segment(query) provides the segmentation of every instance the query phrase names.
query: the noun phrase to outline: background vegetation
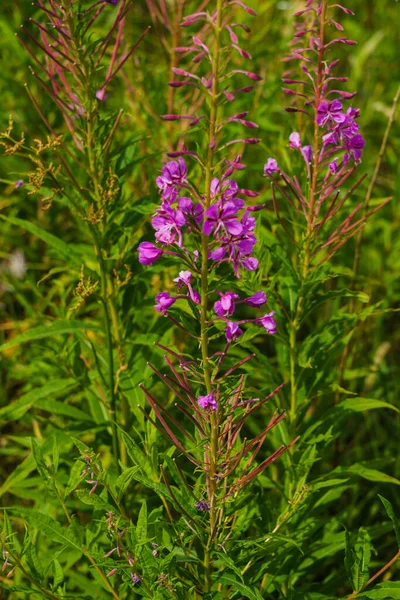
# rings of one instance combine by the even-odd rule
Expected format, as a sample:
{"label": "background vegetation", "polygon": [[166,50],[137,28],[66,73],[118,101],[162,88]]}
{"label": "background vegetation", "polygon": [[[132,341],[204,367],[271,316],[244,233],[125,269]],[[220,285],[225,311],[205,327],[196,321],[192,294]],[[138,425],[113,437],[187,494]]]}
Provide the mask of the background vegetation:
{"label": "background vegetation", "polygon": [[[265,457],[282,442],[301,436],[294,454],[277,462],[257,480],[243,501],[234,562],[219,566],[233,582],[227,597],[239,599],[258,593],[263,598],[345,598],[396,555],[397,547],[392,521],[378,495],[385,497],[400,515],[399,399],[400,311],[399,160],[399,113],[394,121],[371,200],[372,208],[390,196],[392,200],[370,219],[364,231],[358,273],[353,272],[356,238],[349,241],[331,259],[325,280],[298,334],[299,407],[292,424],[275,429],[268,439]],[[7,538],[11,525],[19,552],[25,542],[24,569],[16,568],[11,580],[0,577],[5,598],[49,597],[28,579],[32,578],[57,598],[111,598],[114,594],[92,565],[101,563],[108,543],[99,525],[108,505],[93,506],[79,476],[83,463],[77,462],[86,445],[97,453],[112,482],[117,477],[103,392],[108,371],[102,304],[93,289],[89,294],[76,286],[91,272],[92,282],[101,281],[89,226],[62,198],[48,209],[43,199],[51,190],[32,195],[26,185],[15,189],[16,180],[27,180],[31,162],[14,154],[0,158],[0,355],[0,503],[8,511],[0,517]],[[171,405],[175,399],[158,384],[147,362],[161,366],[163,352],[154,345],[155,340],[180,352],[192,352],[192,342],[153,309],[155,294],[172,286],[173,271],[157,263],[150,271],[138,264],[136,248],[141,241],[151,239],[150,216],[159,200],[154,181],[168,150],[177,145],[179,129],[159,119],[182,101],[168,90],[172,39],[166,18],[159,19],[144,1],[133,5],[124,35],[129,46],[151,25],[151,29],[119,77],[113,80],[101,109],[104,119],[124,110],[110,159],[118,179],[119,194],[105,238],[108,271],[117,289],[113,327],[115,373],[124,407],[122,422],[130,437],[119,449],[124,466],[145,468],[145,475],[134,474],[123,494],[124,507],[133,523],[143,524],[142,501],[147,499],[148,529],[138,544],[148,542],[140,558],[150,571],[179,573],[180,566],[171,563],[173,532],[166,527],[163,535],[156,529],[166,518],[154,489],[159,479],[158,463],[169,453],[165,444],[139,408],[147,404],[138,384],[159,389],[160,401]],[[283,111],[286,100],[281,90],[282,60],[293,33],[292,13],[303,4],[295,1],[253,0],[249,4],[258,11],[247,44],[253,56],[252,70],[264,76],[251,100],[251,116],[259,125],[260,145],[246,149],[242,186],[260,191],[266,203],[258,230],[264,245],[258,257],[263,266],[260,281],[244,280],[244,290],[260,283],[267,290],[271,308],[277,311],[278,333],[275,338],[249,334],[245,346],[259,357],[246,371],[258,396],[290,378],[285,316],[273,296],[278,289],[289,311],[295,292],[291,265],[296,252],[274,213],[270,186],[262,176],[265,160],[272,155],[290,169],[293,158],[287,150],[287,138],[296,127],[296,118]],[[357,90],[356,104],[361,110],[360,124],[366,143],[361,171],[372,176],[399,83],[399,4],[393,0],[351,1],[356,17],[344,17],[345,33],[359,45],[337,50],[351,90]],[[0,12],[1,96],[0,131],[5,131],[12,114],[17,140],[23,131],[30,145],[47,136],[46,128],[27,92],[26,85],[57,132],[69,139],[61,114],[28,69],[34,63],[14,34],[39,10],[27,0],[4,4]],[[63,525],[71,514],[77,537],[86,536],[83,548],[62,544],[42,514]],[[273,407],[290,408],[290,384],[262,414],[268,420]],[[400,598],[399,582],[387,593],[383,587],[362,598]],[[157,567],[147,555],[151,539],[164,549]],[[396,562],[384,573],[383,580],[400,579]],[[355,191],[354,204],[364,200],[368,179]],[[180,4],[172,0],[167,5],[172,25]],[[265,546],[266,535],[279,523],[279,536]],[[121,583],[120,598],[136,597],[126,583]],[[259,423],[255,418],[247,424],[249,434],[257,434]],[[173,597],[167,588],[160,586],[154,597]],[[257,538],[257,545],[246,550],[246,537]],[[237,108],[249,109],[248,98],[238,101]],[[106,12],[98,31],[108,30]],[[30,543],[23,541],[25,523],[29,529]],[[346,298],[339,290],[357,290]]]}

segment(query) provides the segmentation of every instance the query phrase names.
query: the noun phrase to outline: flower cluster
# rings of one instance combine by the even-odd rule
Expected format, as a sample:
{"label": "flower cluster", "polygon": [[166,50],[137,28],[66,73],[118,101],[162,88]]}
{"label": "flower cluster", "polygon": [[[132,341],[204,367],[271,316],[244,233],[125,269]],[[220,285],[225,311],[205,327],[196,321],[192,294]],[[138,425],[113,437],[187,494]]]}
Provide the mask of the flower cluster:
{"label": "flower cluster", "polygon": [[[307,224],[306,238],[315,240],[323,226],[335,216],[357,186],[362,182],[363,177],[342,198],[340,188],[360,163],[365,142],[357,122],[361,112],[352,106],[345,106],[345,102],[352,99],[357,93],[337,89],[348,79],[337,74],[338,60],[330,54],[337,43],[351,46],[357,43],[343,36],[343,26],[332,18],[331,11],[341,11],[348,15],[353,15],[352,11],[339,4],[330,5],[324,0],[306,0],[305,8],[294,15],[301,18],[295,25],[296,32],[292,41],[290,54],[283,60],[289,63],[298,63],[300,68],[292,68],[283,74],[283,92],[294,100],[285,110],[290,113],[302,113],[308,116],[313,126],[313,132],[292,132],[289,137],[289,147],[300,154],[305,164],[308,180],[305,192],[297,177],[291,177],[279,167],[276,158],[269,158],[264,167],[264,174],[273,182],[272,189],[275,211],[280,221],[280,217],[275,196],[275,187],[286,198],[294,209],[303,214]],[[316,255],[322,248],[332,247],[319,262],[324,261],[363,226],[366,217],[379,208],[375,209],[359,220],[352,220],[360,208],[361,204],[352,211],[319,248],[313,246],[310,251]],[[327,27],[340,32],[339,37],[328,40],[326,33]],[[312,134],[312,144],[303,144],[302,137],[310,139]]]}

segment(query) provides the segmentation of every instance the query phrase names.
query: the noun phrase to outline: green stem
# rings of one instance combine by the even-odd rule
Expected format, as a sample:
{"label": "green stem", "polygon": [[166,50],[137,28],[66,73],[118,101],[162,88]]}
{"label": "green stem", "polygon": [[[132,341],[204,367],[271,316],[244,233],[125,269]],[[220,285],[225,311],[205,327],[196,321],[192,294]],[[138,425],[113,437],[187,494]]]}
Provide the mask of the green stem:
{"label": "green stem", "polygon": [[[313,166],[310,189],[309,206],[307,218],[307,225],[301,268],[302,287],[307,279],[310,269],[311,253],[314,230],[314,210],[317,193],[318,177],[318,160],[320,149],[320,143],[319,126],[317,122],[318,107],[323,94],[324,39],[326,12],[326,0],[323,0],[319,26],[320,36],[320,48],[318,54],[318,59],[317,80],[315,93],[314,114]],[[296,417],[297,399],[296,367],[297,363],[297,333],[302,314],[304,299],[303,293],[298,297],[294,320],[290,323],[289,330],[290,361],[291,396],[290,399],[290,419],[293,423]]]}
{"label": "green stem", "polygon": [[[206,191],[205,210],[209,207],[211,200],[211,183],[214,166],[214,152],[219,91],[218,87],[220,43],[221,39],[223,4],[222,0],[217,0],[217,17],[215,25],[215,39],[212,62],[212,68],[213,80],[210,97],[210,112],[207,159],[205,167],[205,187]],[[211,440],[210,447],[206,454],[205,461],[208,466],[208,481],[210,506],[209,517],[209,532],[208,541],[204,556],[205,582],[204,580],[205,592],[210,592],[212,585],[212,569],[211,552],[217,516],[215,496],[216,490],[215,477],[217,465],[218,437],[218,423],[216,415],[212,413],[210,417],[211,427]],[[201,291],[202,295],[201,306],[201,347],[205,385],[208,394],[212,392],[211,371],[208,355],[207,313],[208,297],[208,255],[209,249],[208,236],[202,234],[201,245],[202,266],[201,271]]]}

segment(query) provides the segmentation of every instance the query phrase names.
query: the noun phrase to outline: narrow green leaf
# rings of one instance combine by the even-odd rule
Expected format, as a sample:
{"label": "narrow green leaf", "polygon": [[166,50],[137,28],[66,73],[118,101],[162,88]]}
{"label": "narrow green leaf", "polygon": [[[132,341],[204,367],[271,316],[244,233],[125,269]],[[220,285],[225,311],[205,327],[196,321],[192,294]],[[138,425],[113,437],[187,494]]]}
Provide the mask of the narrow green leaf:
{"label": "narrow green leaf", "polygon": [[53,248],[70,263],[80,266],[82,264],[83,260],[82,256],[78,253],[74,247],[66,243],[54,235],[41,228],[31,221],[27,221],[16,217],[1,215],[1,218],[31,233]]}
{"label": "narrow green leaf", "polygon": [[391,581],[378,584],[374,589],[364,591],[362,594],[357,597],[360,600],[400,600],[400,582]]}
{"label": "narrow green leaf", "polygon": [[392,505],[387,499],[382,496],[378,494],[379,497],[384,506],[387,513],[389,517],[392,521],[399,549],[400,549],[400,528],[399,519],[397,518]]}
{"label": "narrow green leaf", "polygon": [[336,408],[338,410],[349,410],[355,412],[363,412],[369,410],[381,408],[389,408],[397,412],[400,412],[398,408],[391,404],[381,400],[364,398],[360,397],[346,399],[339,403]]}
{"label": "narrow green leaf", "polygon": [[147,506],[146,501],[143,501],[139,514],[136,528],[136,532],[137,540],[140,545],[143,541],[147,539]]}
{"label": "narrow green leaf", "polygon": [[256,587],[251,588],[237,580],[234,576],[225,573],[218,576],[216,580],[219,584],[224,584],[233,586],[232,591],[240,591],[244,596],[250,600],[262,600],[262,596]]}
{"label": "narrow green leaf", "polygon": [[66,416],[78,421],[92,421],[90,415],[72,405],[71,405],[51,399],[43,399],[36,402],[36,407],[53,414],[61,416]]}
{"label": "narrow green leaf", "polygon": [[130,483],[134,479],[134,475],[139,471],[139,466],[136,466],[125,469],[122,473],[118,478],[116,482],[116,486],[118,490],[118,499],[120,500],[127,489]]}
{"label": "narrow green leaf", "polygon": [[45,462],[43,454],[38,444],[34,438],[31,439],[31,444],[33,456],[35,461],[37,470],[45,482],[49,482],[50,476],[48,468]]}
{"label": "narrow green leaf", "polygon": [[6,421],[18,420],[40,400],[52,395],[56,395],[77,384],[75,379],[71,378],[65,379],[56,379],[42,387],[34,389],[25,394],[15,401],[0,409],[0,420],[8,420]]}
{"label": "narrow green leaf", "polygon": [[32,527],[39,530],[55,542],[74,548],[77,550],[81,551],[81,548],[76,539],[72,531],[68,528],[64,527],[48,516],[31,509],[13,507],[8,509],[13,514],[22,518]]}
{"label": "narrow green leaf", "polygon": [[58,320],[48,325],[40,326],[30,329],[22,334],[12,339],[0,346],[0,351],[3,351],[19,344],[35,340],[66,334],[89,330],[101,330],[100,326],[92,322],[86,322],[75,320]]}

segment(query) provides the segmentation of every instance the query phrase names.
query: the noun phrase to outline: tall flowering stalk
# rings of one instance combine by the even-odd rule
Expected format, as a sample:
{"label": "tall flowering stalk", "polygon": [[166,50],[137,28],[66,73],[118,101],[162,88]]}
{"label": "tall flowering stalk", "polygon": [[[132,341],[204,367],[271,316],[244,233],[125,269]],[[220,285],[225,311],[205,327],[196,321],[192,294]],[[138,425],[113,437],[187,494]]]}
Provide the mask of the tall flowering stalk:
{"label": "tall flowering stalk", "polygon": [[[185,522],[202,544],[204,552],[204,581],[202,585],[196,572],[196,592],[209,592],[213,586],[213,558],[218,547],[224,547],[232,535],[234,519],[225,515],[225,506],[238,498],[239,492],[290,446],[282,446],[256,466],[255,461],[269,430],[280,422],[286,414],[275,412],[266,427],[252,440],[240,440],[240,433],[247,418],[262,407],[282,386],[262,400],[245,397],[245,376],[235,372],[254,356],[249,356],[232,366],[226,366],[231,346],[239,341],[248,322],[271,334],[276,332],[275,311],[248,318],[240,317],[240,309],[250,307],[257,311],[266,304],[266,293],[261,290],[243,298],[230,282],[233,274],[239,280],[244,272],[258,270],[258,260],[253,254],[257,240],[255,234],[256,222],[255,215],[262,206],[246,202],[259,194],[241,187],[232,176],[245,168],[240,154],[231,154],[233,148],[259,143],[260,139],[252,137],[229,139],[229,124],[239,124],[252,130],[258,125],[247,119],[247,112],[234,113],[231,108],[237,96],[253,91],[253,84],[232,87],[231,80],[260,81],[259,75],[245,69],[231,68],[232,50],[245,60],[251,60],[250,54],[239,45],[238,30],[249,30],[248,25],[232,21],[238,7],[249,14],[256,14],[240,1],[217,0],[211,12],[200,11],[185,17],[181,27],[188,28],[200,25],[201,32],[191,36],[187,45],[176,48],[177,53],[192,54],[192,63],[200,66],[196,73],[180,68],[173,69],[177,78],[170,82],[172,88],[193,88],[207,98],[200,113],[164,115],[166,122],[187,121],[190,127],[198,126],[203,133],[202,151],[183,148],[168,154],[173,160],[165,164],[156,182],[161,194],[161,204],[152,218],[156,244],[146,241],[139,245],[139,262],[148,266],[162,257],[173,257],[181,269],[176,279],[177,296],[165,291],[157,295],[155,308],[198,342],[200,355],[192,360],[168,349],[165,360],[172,373],[166,376],[150,365],[179,400],[175,407],[189,419],[185,426],[144,387],[144,392],[160,423],[153,422],[202,475],[197,483],[189,482],[178,466],[179,476],[194,498],[198,516],[179,501],[162,467],[164,481],[174,502],[181,511]],[[187,169],[186,157],[192,159],[199,167],[201,179]],[[224,336],[224,348],[213,347]],[[203,512],[209,516],[204,524]]]}
{"label": "tall flowering stalk", "polygon": [[[102,115],[102,105],[106,102],[117,75],[130,58],[147,31],[131,46],[126,48],[124,34],[126,19],[133,3],[123,0],[102,0],[98,2],[76,3],[69,0],[43,2],[39,0],[35,5],[43,19],[31,19],[31,27],[22,26],[24,34],[19,39],[36,64],[31,70],[37,84],[53,101],[63,116],[68,132],[60,135],[49,117],[45,114],[28,86],[27,91],[50,134],[47,143],[37,142],[38,147],[33,150],[12,139],[12,125],[2,137],[7,154],[19,152],[34,163],[36,170],[29,175],[29,194],[40,194],[44,185],[53,192],[45,198],[45,209],[62,198],[80,223],[85,222],[94,244],[100,281],[93,281],[93,276],[85,275],[85,265],[82,266],[80,279],[75,292],[77,299],[71,310],[77,310],[89,296],[96,295],[104,309],[104,327],[107,349],[108,381],[105,404],[110,420],[115,458],[120,455],[116,422],[128,423],[127,399],[119,397],[118,378],[124,362],[116,296],[119,288],[129,280],[130,274],[120,277],[115,262],[109,257],[112,252],[107,233],[119,214],[115,210],[120,200],[120,186],[110,151],[122,117],[122,109],[112,118]],[[103,37],[95,36],[95,29],[105,11],[114,11],[110,27]],[[44,156],[52,152],[56,160],[48,165]],[[122,458],[124,459],[124,448],[121,444]]]}
{"label": "tall flowering stalk", "polygon": [[[350,103],[357,93],[342,90],[341,85],[349,80],[337,72],[340,61],[332,54],[338,44],[353,46],[356,42],[345,37],[342,24],[334,19],[337,13],[354,14],[351,10],[339,4],[330,4],[325,0],[307,0],[305,8],[296,13],[295,34],[290,44],[291,50],[285,59],[290,69],[283,74],[284,94],[293,99],[293,103],[285,109],[288,113],[296,113],[301,116],[302,132],[291,132],[288,146],[301,157],[304,177],[290,176],[280,168],[275,158],[269,158],[264,168],[264,174],[271,180],[272,194],[276,214],[287,231],[286,226],[281,219],[276,193],[277,189],[298,215],[305,219],[302,240],[294,239],[300,249],[300,270],[302,291],[297,300],[294,316],[289,325],[290,336],[291,420],[296,418],[297,395],[297,334],[303,315],[306,285],[317,279],[318,267],[322,265],[352,237],[363,228],[368,217],[381,208],[386,202],[358,217],[363,201],[352,207],[344,217],[345,204],[364,180],[365,175],[360,178],[346,191],[342,190],[361,162],[365,142],[358,125],[360,111]],[[337,37],[328,36],[328,29],[340,32]]]}

